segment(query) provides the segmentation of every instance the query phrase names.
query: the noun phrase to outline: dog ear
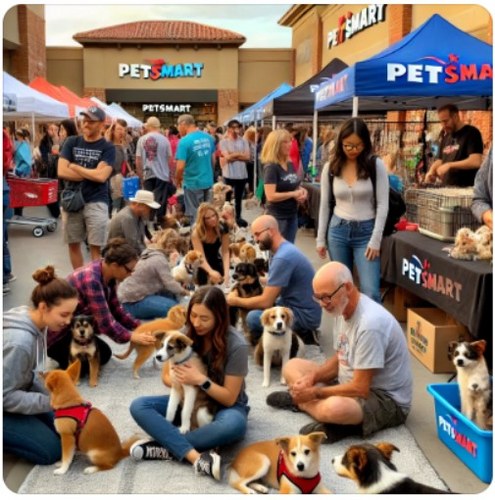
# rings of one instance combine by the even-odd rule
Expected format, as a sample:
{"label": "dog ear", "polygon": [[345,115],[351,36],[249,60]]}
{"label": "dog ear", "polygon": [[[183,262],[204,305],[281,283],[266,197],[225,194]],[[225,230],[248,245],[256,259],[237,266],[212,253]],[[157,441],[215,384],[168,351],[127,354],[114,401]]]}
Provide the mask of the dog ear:
{"label": "dog ear", "polygon": [[77,358],[67,369],[66,371],[74,382],[79,378],[81,367],[81,363],[79,359]]}
{"label": "dog ear", "polygon": [[287,314],[288,320],[287,322],[289,327],[291,327],[293,323],[294,317],[293,311],[290,308],[284,307],[284,312]]}
{"label": "dog ear", "polygon": [[376,449],[377,447],[390,462],[393,451],[401,452],[400,451],[395,445],[387,442],[381,442],[377,444],[376,445]]}
{"label": "dog ear", "polygon": [[451,362],[453,359],[453,355],[459,343],[460,342],[455,341],[451,341],[448,345],[448,358]]}
{"label": "dog ear", "polygon": [[317,432],[313,432],[309,434],[308,433],[308,438],[313,442],[319,444],[325,439],[327,438],[326,434],[323,432],[319,431]]}
{"label": "dog ear", "polygon": [[356,469],[359,471],[363,470],[367,463],[368,463],[368,459],[366,450],[361,447],[350,448],[346,454],[346,458],[348,459],[352,469]]}
{"label": "dog ear", "polygon": [[486,347],[486,341],[484,340],[481,340],[473,342],[472,341],[471,345],[478,354],[479,355],[481,356],[485,351]]}
{"label": "dog ear", "polygon": [[270,309],[266,309],[262,314],[260,318],[260,321],[263,326],[265,326],[269,324],[269,316],[271,312],[271,307]]}
{"label": "dog ear", "polygon": [[290,437],[282,437],[275,440],[276,444],[287,454],[289,450]]}

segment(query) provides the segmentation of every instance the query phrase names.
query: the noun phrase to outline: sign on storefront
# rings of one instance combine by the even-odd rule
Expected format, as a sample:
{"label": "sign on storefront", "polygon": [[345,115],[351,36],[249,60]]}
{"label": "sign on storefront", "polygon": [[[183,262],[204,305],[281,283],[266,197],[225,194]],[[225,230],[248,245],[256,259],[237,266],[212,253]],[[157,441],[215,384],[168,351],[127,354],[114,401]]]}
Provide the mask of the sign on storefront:
{"label": "sign on storefront", "polygon": [[179,64],[167,64],[164,59],[149,60],[149,64],[137,64],[119,63],[118,68],[118,73],[120,78],[146,79],[157,80],[164,78],[201,78],[204,67],[204,63],[195,62]]}
{"label": "sign on storefront", "polygon": [[191,104],[142,104],[142,112],[158,112],[165,113],[163,112],[178,113],[190,113],[192,106]]}

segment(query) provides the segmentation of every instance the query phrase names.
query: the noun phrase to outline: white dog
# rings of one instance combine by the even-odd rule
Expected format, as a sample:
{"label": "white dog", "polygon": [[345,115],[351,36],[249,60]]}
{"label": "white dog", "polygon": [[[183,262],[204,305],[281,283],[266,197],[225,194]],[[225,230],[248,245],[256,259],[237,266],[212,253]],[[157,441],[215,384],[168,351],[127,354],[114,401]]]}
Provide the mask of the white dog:
{"label": "white dog", "polygon": [[179,264],[172,268],[172,277],[186,287],[192,285],[194,281],[195,276],[198,269],[203,263],[204,259],[203,255],[199,252],[194,250],[189,250]]}
{"label": "white dog", "polygon": [[264,311],[261,317],[261,322],[264,328],[262,336],[255,349],[254,357],[256,362],[263,367],[264,376],[262,386],[267,388],[270,384],[270,371],[272,362],[281,366],[281,374],[280,383],[284,385],[287,384],[283,375],[283,368],[289,359],[293,357],[303,357],[305,350],[304,342],[293,332],[291,328],[293,321],[293,313],[290,309],[280,306],[275,306]]}

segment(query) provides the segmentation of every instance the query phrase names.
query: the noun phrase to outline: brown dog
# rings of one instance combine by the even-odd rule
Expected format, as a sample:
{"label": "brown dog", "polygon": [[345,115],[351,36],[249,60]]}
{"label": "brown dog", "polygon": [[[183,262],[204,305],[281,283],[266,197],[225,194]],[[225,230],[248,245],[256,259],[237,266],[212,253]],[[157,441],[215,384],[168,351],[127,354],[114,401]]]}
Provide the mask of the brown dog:
{"label": "brown dog", "polygon": [[61,475],[66,473],[72,462],[76,449],[87,455],[93,465],[85,468],[84,473],[88,474],[113,468],[121,459],[129,456],[129,449],[138,438],[134,436],[122,444],[110,420],[99,410],[90,406],[78,392],[74,382],[79,376],[81,361],[77,360],[65,370],[54,370],[40,375],[44,378],[46,388],[50,393],[50,399],[51,405],[55,411],[55,427],[61,438],[62,452],[61,466],[54,470],[54,474]]}
{"label": "brown dog", "polygon": [[186,321],[186,308],[182,305],[177,305],[170,308],[169,312],[165,318],[161,318],[148,322],[142,324],[136,328],[135,332],[151,332],[155,338],[155,344],[150,346],[130,342],[128,349],[125,353],[114,355],[119,359],[126,359],[134,349],[137,354],[133,364],[133,375],[135,379],[139,378],[139,370],[146,360],[152,356],[156,350],[160,349],[163,343],[163,339],[167,331],[172,330],[177,330],[183,327]]}

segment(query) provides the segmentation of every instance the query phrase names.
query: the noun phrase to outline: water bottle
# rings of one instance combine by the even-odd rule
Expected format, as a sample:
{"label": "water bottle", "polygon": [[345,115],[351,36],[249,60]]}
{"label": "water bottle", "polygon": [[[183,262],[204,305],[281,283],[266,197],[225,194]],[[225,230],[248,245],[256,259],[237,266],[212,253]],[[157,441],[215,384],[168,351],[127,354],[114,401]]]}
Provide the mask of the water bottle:
{"label": "water bottle", "polygon": [[311,182],[315,183],[315,179],[317,175],[317,171],[316,164],[315,166],[311,160],[309,161],[308,168],[309,174],[311,178]]}

